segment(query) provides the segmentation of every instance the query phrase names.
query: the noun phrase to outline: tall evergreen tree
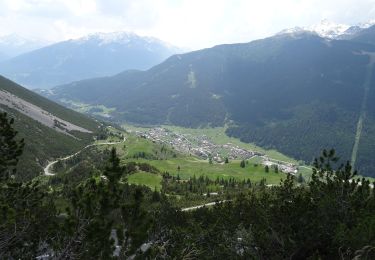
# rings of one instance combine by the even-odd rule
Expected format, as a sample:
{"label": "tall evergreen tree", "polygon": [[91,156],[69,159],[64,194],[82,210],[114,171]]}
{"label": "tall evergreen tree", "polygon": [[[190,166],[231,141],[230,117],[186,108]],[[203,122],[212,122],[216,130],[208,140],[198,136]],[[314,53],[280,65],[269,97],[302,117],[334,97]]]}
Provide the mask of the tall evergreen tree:
{"label": "tall evergreen tree", "polygon": [[14,118],[8,119],[7,113],[3,112],[4,113],[0,113],[0,180],[7,180],[11,174],[15,173],[17,162],[18,164],[19,157],[22,153],[24,145],[24,139],[16,140],[17,131],[13,128]]}
{"label": "tall evergreen tree", "polygon": [[245,168],[245,162],[243,159],[240,163],[240,167],[243,168]]}

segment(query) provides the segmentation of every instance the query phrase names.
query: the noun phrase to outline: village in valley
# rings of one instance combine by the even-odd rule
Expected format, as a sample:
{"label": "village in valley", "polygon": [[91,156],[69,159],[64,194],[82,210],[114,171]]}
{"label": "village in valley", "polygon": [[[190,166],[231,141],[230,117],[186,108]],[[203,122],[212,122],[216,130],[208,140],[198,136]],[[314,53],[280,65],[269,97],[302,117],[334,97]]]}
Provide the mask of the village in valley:
{"label": "village in valley", "polygon": [[179,152],[199,157],[199,158],[221,164],[225,164],[225,160],[249,160],[256,157],[261,158],[261,162],[264,166],[273,167],[277,167],[280,171],[294,175],[299,171],[297,165],[287,162],[280,161],[269,158],[268,156],[259,152],[245,149],[231,143],[221,144],[215,144],[208,136],[204,135],[181,134],[162,127],[155,127],[157,128],[152,128],[142,131],[138,130],[134,132],[137,136],[148,139],[154,142],[170,146]]}

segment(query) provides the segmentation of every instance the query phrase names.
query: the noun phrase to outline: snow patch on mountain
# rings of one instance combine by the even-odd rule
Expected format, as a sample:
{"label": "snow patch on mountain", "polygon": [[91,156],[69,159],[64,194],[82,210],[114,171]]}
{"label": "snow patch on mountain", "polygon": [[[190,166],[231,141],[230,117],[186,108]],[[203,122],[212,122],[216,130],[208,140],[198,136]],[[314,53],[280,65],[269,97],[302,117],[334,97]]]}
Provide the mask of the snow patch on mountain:
{"label": "snow patch on mountain", "polygon": [[162,46],[169,49],[177,49],[177,48],[168,43],[162,41],[156,38],[145,36],[140,36],[132,32],[128,32],[120,31],[121,32],[99,33],[94,33],[80,38],[76,40],[71,40],[81,44],[83,44],[89,41],[95,42],[98,46],[102,46],[114,44],[130,46],[133,44],[136,46],[142,45],[152,52],[156,45],[157,46]]}
{"label": "snow patch on mountain", "polygon": [[316,32],[320,37],[334,39],[343,34],[346,30],[350,28],[350,26],[348,25],[331,22],[327,20],[322,20],[321,23],[312,26],[307,28],[308,31]]}
{"label": "snow patch on mountain", "polygon": [[331,22],[325,19],[318,24],[306,27],[296,27],[283,30],[277,34],[293,34],[291,35],[299,34],[302,32],[308,32],[315,33],[321,37],[329,39],[340,39],[357,33],[364,29],[366,29],[374,25],[375,25],[375,19],[367,22],[351,26],[349,25]]}

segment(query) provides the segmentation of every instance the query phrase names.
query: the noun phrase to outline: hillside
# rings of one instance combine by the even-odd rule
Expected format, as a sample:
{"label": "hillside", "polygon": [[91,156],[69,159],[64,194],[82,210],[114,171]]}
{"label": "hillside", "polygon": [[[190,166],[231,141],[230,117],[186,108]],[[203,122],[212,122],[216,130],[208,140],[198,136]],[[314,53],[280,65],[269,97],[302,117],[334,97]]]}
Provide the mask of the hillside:
{"label": "hillside", "polygon": [[99,123],[83,115],[63,107],[40,96],[0,76],[0,110],[6,112],[15,119],[15,128],[19,133],[19,138],[25,138],[25,148],[19,166],[19,178],[26,179],[33,177],[43,171],[42,167],[46,165],[47,161],[78,150],[88,143],[92,142],[94,135],[100,131],[99,127]]}
{"label": "hillside", "polygon": [[[112,77],[82,81],[54,88],[46,96],[77,108],[81,105],[90,106],[96,112],[101,109],[99,104],[109,109],[106,113],[114,120],[146,124],[170,124],[188,127],[216,126],[229,124],[228,134],[267,148],[274,148],[297,159],[310,162],[323,147],[335,147],[344,160],[351,160],[353,147],[357,137],[358,153],[355,157],[356,165],[364,175],[375,171],[375,165],[369,157],[375,150],[374,142],[375,110],[370,101],[375,94],[371,87],[373,69],[370,65],[370,53],[375,52],[375,46],[351,41],[322,39],[314,34],[302,33],[280,35],[244,44],[222,45],[182,55],[176,55],[145,72],[128,71]],[[364,111],[368,114],[364,122],[358,133],[358,120]]]}
{"label": "hillside", "polygon": [[121,32],[117,33],[103,33],[93,34],[79,39],[60,42],[13,58],[0,63],[0,73],[18,83],[30,88],[48,88],[57,85],[88,78],[112,75],[128,69],[138,69],[143,70],[157,64],[178,51],[178,49],[156,39],[147,37],[143,37],[130,33]]}
{"label": "hillside", "polygon": [[354,41],[362,42],[366,43],[375,44],[375,25],[364,30],[361,30],[353,35],[352,36],[350,39]]}

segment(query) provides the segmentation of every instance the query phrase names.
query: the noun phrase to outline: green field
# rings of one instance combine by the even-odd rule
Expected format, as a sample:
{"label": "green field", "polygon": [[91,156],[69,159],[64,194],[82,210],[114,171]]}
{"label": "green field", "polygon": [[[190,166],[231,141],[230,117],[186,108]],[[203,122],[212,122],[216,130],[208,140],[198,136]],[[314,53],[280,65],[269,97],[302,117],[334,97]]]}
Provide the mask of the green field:
{"label": "green field", "polygon": [[[162,145],[143,138],[139,138],[132,134],[128,134],[126,142],[119,147],[123,150],[119,152],[123,163],[134,161],[141,163],[148,163],[156,168],[161,172],[167,172],[174,176],[179,175],[181,179],[188,179],[194,176],[198,177],[202,175],[209,177],[211,179],[221,178],[225,179],[234,178],[238,180],[249,179],[253,182],[259,182],[265,178],[267,184],[279,184],[281,179],[286,175],[282,173],[275,173],[273,169],[266,173],[263,166],[259,165],[262,159],[258,157],[251,158],[245,168],[240,168],[240,160],[232,160],[227,164],[221,164],[217,163],[209,164],[208,160],[203,160],[193,156],[179,154],[169,146],[166,149],[177,154],[175,158],[171,156],[162,160],[138,158],[137,160],[132,157],[142,151],[148,155],[159,155]],[[167,126],[171,131],[198,136],[203,135],[210,137],[213,142],[219,144],[225,144],[229,142],[243,148],[265,152],[261,149],[250,144],[246,144],[234,138],[226,137],[224,128],[202,129],[191,129]],[[295,162],[295,161],[275,151],[268,151],[268,156],[274,155],[273,158],[290,162]],[[152,187],[154,180],[148,180],[147,176],[155,180],[155,176],[145,175],[144,172],[142,176],[137,182]],[[148,128],[130,126],[126,125],[124,129],[135,131],[144,131]]]}
{"label": "green field", "polygon": [[144,185],[148,187],[152,190],[156,189],[156,190],[160,191],[161,187],[161,182],[162,178],[160,175],[148,173],[146,172],[138,172],[134,174],[133,174],[128,177],[128,182],[131,184]]}
{"label": "green field", "polygon": [[[288,162],[296,164],[298,163],[298,161],[283,154],[275,150],[267,150],[253,144],[245,143],[236,138],[230,137],[225,134],[226,127],[204,128],[187,128],[175,126],[164,125],[160,127],[162,127],[172,131],[176,133],[191,135],[196,136],[202,136],[204,135],[210,138],[214,143],[218,144],[222,144],[231,143],[245,149],[256,151],[265,154],[271,158],[276,160]],[[145,127],[141,127],[125,124],[124,123],[123,127],[130,130],[137,131],[145,131],[149,129]]]}
{"label": "green field", "polygon": [[79,113],[84,113],[105,117],[107,117],[113,112],[117,110],[114,108],[109,108],[103,105],[92,105],[74,101],[70,100],[62,99],[60,101],[67,105],[76,111],[81,112]]}
{"label": "green field", "polygon": [[[254,182],[258,182],[265,178],[268,184],[278,184],[285,174],[281,173],[275,173],[271,170],[267,174],[262,166],[255,167],[253,164],[249,164],[244,168],[240,168],[240,161],[233,161],[227,164],[209,164],[208,161],[200,160],[193,157],[184,157],[182,158],[174,158],[166,160],[152,160],[138,159],[137,162],[145,162],[157,168],[162,172],[167,172],[174,176],[179,175],[181,179],[188,179],[194,176],[198,177],[202,175],[209,177],[211,179],[221,178],[225,179],[234,178],[239,180],[248,179]],[[135,159],[127,159],[122,162],[133,161]],[[179,165],[180,170],[177,169]]]}
{"label": "green field", "polygon": [[126,147],[126,151],[129,156],[131,156],[139,152],[143,152],[147,154],[153,154],[154,150],[155,151],[157,144],[154,143],[149,140],[142,138],[137,137],[133,135],[128,135],[125,143]]}

